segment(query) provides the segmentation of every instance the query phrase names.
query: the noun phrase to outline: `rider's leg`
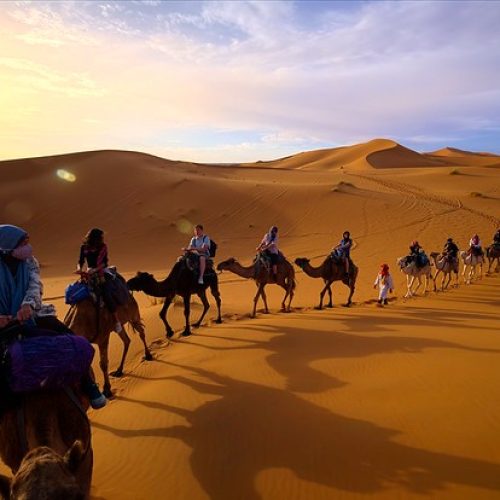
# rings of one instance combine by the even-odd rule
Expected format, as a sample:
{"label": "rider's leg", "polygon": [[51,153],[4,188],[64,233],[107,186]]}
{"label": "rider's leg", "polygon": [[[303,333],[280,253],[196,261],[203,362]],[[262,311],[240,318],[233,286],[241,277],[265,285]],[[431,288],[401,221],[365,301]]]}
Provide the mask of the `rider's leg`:
{"label": "rider's leg", "polygon": [[115,323],[114,331],[118,333],[122,332],[122,327],[117,311],[117,306],[115,302],[113,297],[112,297],[106,282],[104,282],[101,287],[102,294],[104,302],[106,306],[109,311],[113,316]]}
{"label": "rider's leg", "polygon": [[199,284],[203,284],[204,283],[203,278],[206,266],[206,257],[202,256],[200,256],[199,261],[199,277],[198,282]]}

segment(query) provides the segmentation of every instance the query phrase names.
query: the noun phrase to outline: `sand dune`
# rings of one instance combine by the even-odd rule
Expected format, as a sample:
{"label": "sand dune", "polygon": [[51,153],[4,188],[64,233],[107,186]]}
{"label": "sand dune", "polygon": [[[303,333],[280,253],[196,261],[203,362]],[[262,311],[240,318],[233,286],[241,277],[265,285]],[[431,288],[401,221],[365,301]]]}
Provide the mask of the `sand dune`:
{"label": "sand dune", "polygon": [[[417,238],[427,251],[439,251],[449,234],[464,248],[472,233],[478,232],[486,244],[500,224],[500,169],[493,168],[499,157],[447,149],[421,155],[391,141],[379,139],[355,146],[303,153],[271,162],[237,165],[206,165],[167,160],[136,152],[104,151],[0,162],[0,220],[27,227],[43,269],[47,297],[52,297],[62,316],[66,309],[59,297],[72,276],[82,235],[93,225],[105,229],[113,263],[129,277],[140,268],[164,277],[190,236],[192,223],[202,222],[220,246],[216,261],[233,255],[245,264],[251,263],[256,245],[271,224],[280,226],[281,247],[289,259],[306,256],[317,266],[347,228],[356,241],[352,257],[361,269],[352,310],[314,311],[323,282],[307,277],[296,267],[298,285],[292,314],[277,313],[283,290],[271,286],[267,291],[272,315],[248,319],[256,286],[227,272],[220,275],[224,325],[212,325],[213,311],[192,338],[166,343],[158,316],[160,305],[141,294],[137,294],[156,361],[141,363],[141,344],[134,338],[124,378],[115,382],[117,397],[105,410],[92,413],[95,454],[94,497],[110,499],[201,498],[233,499],[328,498],[500,498],[498,358],[500,351],[498,336],[499,277],[491,276],[468,287],[403,302],[404,278],[395,268],[396,257],[406,254],[409,242]],[[381,262],[389,262],[396,282],[396,299],[389,308],[375,309],[372,283]],[[183,322],[182,308],[176,304],[171,311],[172,324],[178,332]],[[347,298],[348,288],[334,284],[334,301],[337,306]],[[120,344],[113,337],[111,348],[112,365],[119,362]],[[193,299],[193,316],[200,314],[199,304]]]}

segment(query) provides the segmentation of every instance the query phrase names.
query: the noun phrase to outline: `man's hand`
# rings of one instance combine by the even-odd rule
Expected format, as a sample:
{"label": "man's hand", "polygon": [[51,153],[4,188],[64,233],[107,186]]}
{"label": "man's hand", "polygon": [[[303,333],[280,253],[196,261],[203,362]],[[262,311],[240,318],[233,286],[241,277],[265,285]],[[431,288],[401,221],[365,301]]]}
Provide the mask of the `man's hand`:
{"label": "man's hand", "polygon": [[21,322],[29,320],[33,315],[33,311],[32,307],[28,304],[23,304],[17,314],[17,320]]}
{"label": "man's hand", "polygon": [[12,321],[12,317],[10,316],[4,315],[0,315],[0,328],[4,328],[6,326]]}

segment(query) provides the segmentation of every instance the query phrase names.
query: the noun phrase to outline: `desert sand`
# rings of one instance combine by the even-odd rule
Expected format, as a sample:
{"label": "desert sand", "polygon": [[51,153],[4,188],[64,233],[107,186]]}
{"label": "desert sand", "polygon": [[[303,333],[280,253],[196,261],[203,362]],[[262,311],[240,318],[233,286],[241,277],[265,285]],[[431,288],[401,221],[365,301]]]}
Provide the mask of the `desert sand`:
{"label": "desert sand", "polygon": [[[340,307],[349,293],[345,285],[334,284],[334,310],[315,311],[321,284],[296,268],[298,286],[290,314],[279,313],[282,289],[267,287],[271,314],[249,318],[256,285],[226,272],[220,276],[224,324],[214,325],[215,307],[192,337],[166,341],[158,313],[162,305],[141,294],[137,295],[155,361],[143,362],[140,341],[134,338],[122,379],[113,381],[116,396],[104,410],[89,412],[93,427],[95,462],[92,495],[96,499],[212,498],[216,499],[405,498],[500,498],[500,344],[498,315],[500,279],[496,273],[465,287],[404,300],[405,282],[394,261],[407,253],[408,243],[417,238],[427,252],[439,251],[449,235],[463,248],[476,231],[487,245],[500,224],[500,156],[446,148],[421,155],[385,138],[363,144],[303,153],[270,162],[236,165],[206,165],[167,160],[136,152],[102,151],[0,162],[1,221],[26,227],[42,266],[46,295],[63,316],[67,309],[61,297],[75,267],[81,238],[91,226],[104,228],[112,262],[128,277],[142,269],[163,278],[188,240],[194,223],[201,222],[219,246],[216,261],[233,256],[250,265],[256,245],[272,223],[280,227],[280,245],[287,258],[307,257],[317,266],[348,228],[356,244],[351,256],[360,269],[353,308]],[[397,289],[387,308],[376,308],[373,281],[382,261],[390,264]],[[175,305],[168,316],[178,333],[182,329],[182,307]],[[115,337],[111,347],[111,369],[117,364],[121,346]],[[202,312],[197,299],[193,299],[193,316]]]}

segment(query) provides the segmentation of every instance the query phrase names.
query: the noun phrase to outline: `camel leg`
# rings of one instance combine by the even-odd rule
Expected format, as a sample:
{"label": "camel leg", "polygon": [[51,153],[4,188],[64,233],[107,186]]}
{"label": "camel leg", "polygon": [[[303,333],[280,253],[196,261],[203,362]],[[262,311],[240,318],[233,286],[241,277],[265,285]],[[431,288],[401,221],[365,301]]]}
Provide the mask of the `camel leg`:
{"label": "camel leg", "polygon": [[264,310],[265,314],[269,314],[269,312],[267,300],[267,296],[265,292],[265,285],[262,285],[261,295],[264,303]]}
{"label": "camel leg", "polygon": [[333,296],[332,292],[331,287],[332,282],[329,282],[328,285],[327,290],[329,297],[329,301],[326,307],[331,308],[333,308],[334,307],[333,302]]}
{"label": "camel leg", "polygon": [[352,304],[352,297],[355,291],[355,287],[353,283],[352,282],[349,286],[350,290],[349,297],[348,295],[347,304],[346,302],[345,306],[348,307]]}
{"label": "camel leg", "polygon": [[138,333],[141,340],[143,344],[145,352],[143,359],[147,361],[153,360],[153,357],[146,342],[145,331],[144,326],[141,321],[139,317],[138,319],[134,320],[131,324],[134,331]]}
{"label": "camel leg", "polygon": [[[443,290],[447,288],[448,288],[449,285],[451,281],[451,273],[447,273],[447,274],[443,276],[443,280],[442,287]],[[446,285],[445,284],[443,288],[443,285],[446,277],[447,278]]]}
{"label": "camel leg", "polygon": [[111,385],[108,372],[109,361],[108,358],[109,334],[103,343],[98,345],[100,358],[99,364],[104,378],[103,393],[107,398],[111,398],[113,395],[111,389]]}
{"label": "camel leg", "polygon": [[218,324],[222,323],[221,312],[221,300],[220,293],[216,282],[210,286],[212,296],[214,297],[216,302],[218,315],[217,314],[217,319],[214,321]]}
{"label": "camel leg", "polygon": [[170,305],[174,297],[174,295],[166,296],[164,304],[159,314],[160,317],[165,326],[166,332],[166,336],[169,340],[174,334],[174,332],[167,320],[167,312]]}
{"label": "camel leg", "polygon": [[185,323],[185,328],[183,332],[182,331],[182,336],[190,336],[191,334],[189,319],[190,317],[190,296],[191,295],[187,294],[183,296],[184,307]]}
{"label": "camel leg", "polygon": [[290,292],[289,288],[284,284],[280,284],[281,287],[285,290],[285,294],[281,305],[281,311],[284,312],[287,310],[285,304]]}
{"label": "camel leg", "polygon": [[[316,309],[321,310],[323,307],[323,302],[325,293],[328,291],[329,288],[327,283],[322,290],[321,290],[319,298],[320,298],[319,303],[319,304],[316,308]],[[330,295],[330,299],[331,301],[331,297]],[[331,290],[330,293],[331,295]]]}
{"label": "camel leg", "polygon": [[407,292],[405,296],[405,298],[410,298],[412,295],[412,286],[415,278],[413,276],[407,275]]}
{"label": "camel leg", "polygon": [[294,295],[294,288],[291,286],[289,293],[289,299],[287,308],[287,312],[291,312],[291,305]]}
{"label": "camel leg", "polygon": [[[286,285],[285,284],[281,285],[285,290],[285,294],[281,307],[281,311],[284,312],[291,312],[291,302],[293,298],[294,293],[293,291],[292,284]],[[287,297],[289,299],[288,302],[288,306],[285,305]]]}
{"label": "camel leg", "polygon": [[253,301],[254,303],[253,311],[251,317],[255,318],[256,314],[256,311],[258,300],[261,294],[261,286],[257,284],[257,292],[255,296]]}
{"label": "camel leg", "polygon": [[192,325],[194,328],[198,328],[200,326],[203,319],[210,307],[208,300],[206,296],[206,292],[207,291],[203,290],[197,294],[200,298],[203,304],[203,310],[201,315],[198,321]]}
{"label": "camel leg", "polygon": [[470,282],[470,278],[466,276],[467,272],[467,264],[464,264],[462,276],[465,284],[469,284]]}
{"label": "camel leg", "polygon": [[[444,290],[444,286],[445,274],[443,270],[443,276],[441,284],[441,289],[442,291]],[[442,271],[441,269],[438,269],[434,277],[434,278],[436,282],[439,275]]]}
{"label": "camel leg", "polygon": [[123,343],[123,351],[121,361],[119,366],[116,371],[110,373],[111,376],[115,377],[119,377],[123,376],[123,370],[124,364],[129,348],[130,343],[130,339],[124,327],[121,331],[122,332],[118,333],[118,334]]}

